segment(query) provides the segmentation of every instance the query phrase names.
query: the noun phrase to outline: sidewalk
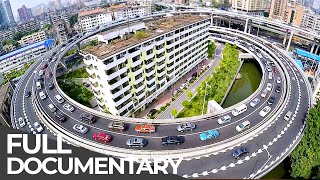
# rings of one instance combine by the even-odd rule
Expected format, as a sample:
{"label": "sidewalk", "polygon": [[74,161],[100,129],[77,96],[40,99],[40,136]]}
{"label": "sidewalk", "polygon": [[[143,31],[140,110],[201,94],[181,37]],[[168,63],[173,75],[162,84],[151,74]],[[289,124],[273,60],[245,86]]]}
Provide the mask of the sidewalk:
{"label": "sidewalk", "polygon": [[[217,51],[216,49],[217,56],[214,57],[213,64],[201,78],[196,80],[196,83],[189,87],[188,88],[181,97],[176,100],[163,112],[162,113],[157,119],[166,119],[170,118],[171,112],[173,109],[177,109],[178,111],[178,112],[183,108],[182,103],[185,100],[189,100],[189,96],[188,98],[186,91],[191,90],[194,95],[196,94],[196,89],[201,83],[204,80],[210,75],[211,75],[214,69],[222,59],[222,54],[221,52],[224,47],[224,44],[218,44],[217,47]],[[208,64],[211,62],[209,61],[206,63]],[[187,77],[183,79],[187,79],[189,77]],[[185,81],[186,80],[182,81],[185,82]]]}

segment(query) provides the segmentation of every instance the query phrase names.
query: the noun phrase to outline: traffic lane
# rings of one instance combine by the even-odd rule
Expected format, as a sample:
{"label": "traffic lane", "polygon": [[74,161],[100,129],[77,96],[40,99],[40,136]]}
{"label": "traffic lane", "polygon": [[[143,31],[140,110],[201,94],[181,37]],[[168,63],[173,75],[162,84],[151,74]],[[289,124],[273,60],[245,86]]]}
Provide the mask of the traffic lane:
{"label": "traffic lane", "polygon": [[[219,137],[215,140],[210,140],[203,142],[199,139],[199,135],[195,134],[189,135],[185,137],[185,143],[181,144],[182,145],[176,146],[177,145],[163,147],[160,142],[161,142],[161,137],[163,136],[167,136],[168,134],[167,133],[163,134],[163,135],[158,132],[159,137],[158,138],[150,137],[145,137],[145,135],[139,134],[135,135],[121,134],[123,133],[113,132],[106,132],[109,134],[113,136],[114,141],[109,144],[113,146],[113,142],[115,142],[114,145],[118,147],[122,147],[126,148],[127,147],[125,143],[128,138],[137,137],[143,137],[147,139],[149,143],[148,144],[144,149],[148,150],[161,149],[181,149],[186,148],[197,147],[205,145],[209,145],[213,143],[219,142],[226,139],[228,136],[228,138],[238,134],[235,129],[235,126],[227,126],[229,127],[225,129],[226,134],[224,131],[221,131],[221,136]],[[72,126],[76,123],[84,124],[82,122],[77,119],[71,118],[67,118],[69,119],[65,122],[60,124],[58,123],[62,127],[72,132]],[[91,128],[88,134],[82,135],[80,135],[88,139],[92,139],[93,132],[100,131],[106,131],[103,129],[98,129],[92,126],[92,124],[88,125],[86,123],[86,126]],[[262,117],[259,116],[261,115],[256,115],[254,119],[258,121],[251,126],[253,126],[257,124],[261,121]],[[39,102],[49,102],[44,105],[41,103],[44,109],[45,108],[47,104],[51,103],[49,99],[48,98]],[[54,119],[53,113],[48,113],[51,118]],[[228,132],[233,132],[231,133],[226,133]],[[56,119],[55,122],[57,123]],[[98,130],[93,130],[96,129]]]}
{"label": "traffic lane", "polygon": [[[196,121],[197,128],[192,132],[183,133],[183,135],[197,133],[205,131],[203,130],[216,129],[220,129],[227,125],[221,126],[216,123],[218,118],[222,116],[222,115],[212,120],[216,122],[210,123],[206,120],[202,119],[201,121],[197,122]],[[48,95],[52,100],[55,105],[65,114],[74,118],[79,119],[80,114],[84,112],[76,107],[75,106],[75,111],[71,113],[63,109],[63,104],[59,104],[54,98],[54,96],[59,93],[57,93],[56,89],[51,90],[47,90],[47,86],[45,85],[46,90]],[[166,132],[166,134],[161,134],[161,136],[165,136],[167,134],[177,134],[177,129],[176,131],[177,124],[173,125],[166,125],[158,126],[157,129],[158,133],[159,131],[161,132],[162,130]],[[107,128],[108,125],[112,120],[103,119],[99,118],[97,122],[92,126],[95,126],[101,128]],[[140,135],[140,134],[134,131],[135,124],[131,124],[127,123],[131,128],[127,129],[129,130],[124,133],[129,134]],[[248,108],[247,112],[244,113],[244,115],[248,115],[254,111],[260,111],[260,109],[258,108],[253,108],[255,109]],[[260,107],[263,102],[264,102],[268,100],[268,98],[266,98],[261,100]],[[154,136],[160,135],[156,133],[154,133],[149,135]],[[244,117],[243,116],[241,120],[240,118],[237,122],[240,122]],[[226,113],[232,116],[230,112]],[[207,119],[211,119],[209,120],[212,121],[211,117]],[[209,127],[212,126],[213,124],[213,127]],[[207,125],[210,124],[210,126]],[[234,123],[236,122],[231,122]]]}

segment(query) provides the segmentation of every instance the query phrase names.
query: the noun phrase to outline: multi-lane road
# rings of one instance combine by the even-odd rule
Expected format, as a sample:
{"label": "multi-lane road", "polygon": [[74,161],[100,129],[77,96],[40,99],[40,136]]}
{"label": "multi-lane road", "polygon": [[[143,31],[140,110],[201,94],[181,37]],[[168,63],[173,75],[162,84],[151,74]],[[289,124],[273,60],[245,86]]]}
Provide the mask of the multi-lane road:
{"label": "multi-lane road", "polygon": [[[13,106],[12,120],[15,122],[20,116],[26,119],[30,125],[20,129],[29,133],[36,132],[32,125],[36,120],[47,126],[43,132],[53,137],[55,133],[62,133],[66,139],[70,138],[77,145],[100,152],[99,149],[107,148],[108,152],[113,149],[119,157],[136,154],[140,157],[144,156],[152,158],[152,152],[161,155],[168,154],[172,157],[186,157],[179,168],[178,174],[184,177],[193,178],[199,177],[222,178],[252,178],[259,177],[271,169],[288,155],[299,141],[303,131],[305,117],[310,105],[309,91],[302,73],[286,54],[269,43],[261,43],[266,41],[258,38],[252,38],[252,35],[232,31],[224,28],[217,28],[217,32],[223,32],[226,37],[233,38],[237,36],[237,40],[229,43],[234,43],[240,48],[249,53],[258,60],[263,72],[263,78],[257,91],[245,100],[217,115],[206,115],[190,119],[177,119],[173,121],[161,120],[156,121],[156,133],[142,134],[135,131],[136,122],[146,122],[145,118],[140,120],[135,119],[114,117],[97,112],[93,113],[97,119],[97,123],[89,124],[80,121],[79,115],[83,113],[92,113],[92,111],[73,101],[68,97],[62,94],[54,79],[44,77],[43,87],[42,91],[47,95],[47,99],[41,100],[35,84],[41,64],[48,63],[47,71],[55,73],[57,62],[53,61],[49,62],[50,52],[35,64],[21,79],[15,91],[12,102]],[[165,146],[161,145],[161,138],[169,135],[177,135],[184,136],[185,140],[184,144]],[[146,139],[148,143],[144,148],[129,148],[126,144],[126,140],[133,137],[141,137]],[[113,120],[124,121],[129,125],[128,130],[123,132],[115,132],[108,129],[108,124]],[[93,133],[102,131],[112,135],[112,141],[106,145],[97,142],[92,139]],[[177,123],[193,121],[197,126],[195,130],[190,132],[180,133],[176,130]],[[220,136],[214,140],[200,141],[199,134],[211,129],[219,130]],[[56,120],[48,107],[49,104],[55,104],[59,111],[67,117],[67,121],[62,123]],[[57,93],[76,108],[72,113],[64,109],[62,104],[58,103],[54,97]],[[232,157],[232,152],[241,146],[248,148],[250,153],[237,160]],[[277,70],[272,79],[268,79],[265,63],[267,59],[275,64]],[[231,114],[231,110],[241,104],[247,104],[248,110],[236,117]],[[72,128],[75,123],[85,125],[90,129],[88,133],[82,134],[75,132]],[[234,127],[247,120],[251,122],[250,128],[240,133],[236,131]],[[224,125],[219,125],[216,119],[227,114],[232,117],[231,122]],[[272,83],[272,90],[268,92],[265,98],[261,97],[262,90],[266,89],[267,83]],[[265,106],[270,106],[271,110],[264,118],[258,114]],[[281,93],[275,92],[276,77],[281,77]],[[66,46],[65,52],[75,44],[91,35],[85,35]],[[260,103],[253,108],[248,105],[256,97],[260,98]],[[293,115],[289,121],[284,121],[283,116],[288,111],[292,111]],[[63,55],[58,47],[51,51],[57,51],[58,62]],[[53,82],[57,86],[53,89],[49,90],[47,82]],[[276,101],[271,105],[266,104],[268,100],[272,95]],[[32,91],[32,97],[24,97],[25,91]],[[216,40],[229,42],[228,38],[221,38]],[[262,54],[264,58],[258,58],[258,54]],[[249,50],[251,46],[255,51]]]}

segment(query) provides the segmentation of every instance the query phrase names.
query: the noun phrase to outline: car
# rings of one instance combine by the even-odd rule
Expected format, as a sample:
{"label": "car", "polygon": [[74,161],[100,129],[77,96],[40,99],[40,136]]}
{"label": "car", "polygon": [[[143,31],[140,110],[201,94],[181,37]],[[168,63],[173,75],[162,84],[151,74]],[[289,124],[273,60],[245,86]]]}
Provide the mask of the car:
{"label": "car", "polygon": [[217,120],[218,124],[221,124],[219,125],[227,123],[231,121],[231,117],[228,115],[224,115],[226,116],[221,117]]}
{"label": "car", "polygon": [[57,102],[61,104],[62,102],[63,104],[64,100],[59,94],[55,95],[54,97],[57,101]]}
{"label": "car", "polygon": [[281,91],[281,86],[278,84],[277,83],[275,90],[275,92],[280,93]]}
{"label": "car", "polygon": [[218,130],[209,130],[204,132],[199,135],[200,139],[200,140],[205,141],[210,139],[217,138],[221,135],[220,134]]}
{"label": "car", "polygon": [[35,121],[33,125],[37,132],[40,133],[44,130],[42,126],[39,122],[36,121],[36,123]]}
{"label": "car", "polygon": [[66,118],[62,113],[58,112],[54,112],[54,116],[57,120],[61,122],[65,122],[67,119]]}
{"label": "car", "polygon": [[276,69],[274,66],[273,71],[274,73],[278,73],[277,67]]}
{"label": "car", "polygon": [[183,136],[166,136],[168,137],[163,137],[161,143],[162,145],[175,144],[180,144],[184,142],[184,140],[185,140]]}
{"label": "car", "polygon": [[18,118],[18,123],[20,127],[21,128],[22,128],[26,125],[25,120],[21,117]]}
{"label": "car", "polygon": [[270,72],[272,71],[272,68],[270,66],[266,66],[267,71]]}
{"label": "car", "polygon": [[265,88],[261,94],[261,97],[264,98],[266,97],[268,90],[266,89]]}
{"label": "car", "polygon": [[128,145],[126,146],[133,147],[141,147],[141,148],[145,146],[147,144],[147,140],[143,138],[132,138],[128,139],[126,143]]}
{"label": "car", "polygon": [[186,87],[187,87],[188,83],[184,83],[180,85],[179,89],[181,90]]}
{"label": "car", "polygon": [[287,112],[284,117],[284,120],[289,121],[292,115],[292,112],[291,111],[287,111]]}
{"label": "car", "polygon": [[196,127],[197,126],[193,123],[183,123],[185,124],[181,124],[177,126],[177,131],[180,132],[193,131]]}
{"label": "car", "polygon": [[24,97],[28,98],[29,97],[31,96],[31,91],[28,90],[24,92]]}
{"label": "car", "polygon": [[279,84],[281,83],[281,78],[279,77],[276,78],[276,83]]}
{"label": "car", "polygon": [[272,89],[272,84],[271,83],[267,83],[267,85],[266,90],[271,91]]}
{"label": "car", "polygon": [[250,46],[248,49],[253,52],[254,50],[255,49]]}
{"label": "car", "polygon": [[259,53],[257,53],[257,55],[259,58],[263,58],[261,54]]}
{"label": "car", "polygon": [[67,103],[66,102],[63,106],[64,109],[70,112],[73,112],[74,111],[74,107]]}
{"label": "car", "polygon": [[87,84],[89,83],[83,82],[83,84],[85,87],[89,87],[91,85]]}
{"label": "car", "polygon": [[245,130],[246,129],[250,127],[250,121],[247,120],[243,122],[236,126],[236,131],[240,132]]}
{"label": "car", "polygon": [[269,72],[268,77],[269,80],[272,80],[273,77],[273,73],[271,72]]}
{"label": "car", "polygon": [[260,116],[264,117],[268,114],[266,113],[269,113],[271,109],[271,107],[267,106],[263,108],[259,113]]}
{"label": "car", "polygon": [[53,83],[48,83],[48,89],[51,90],[55,87]]}
{"label": "car", "polygon": [[126,124],[122,122],[119,122],[113,121],[109,123],[108,128],[115,131],[116,130],[121,131],[125,131],[127,128],[127,124]]}
{"label": "car", "polygon": [[148,112],[147,116],[151,118],[152,117],[158,112],[157,109],[152,109]]}
{"label": "car", "polygon": [[245,148],[241,147],[237,149],[232,153],[232,156],[236,159],[237,159],[242,156],[247,154],[250,152]]}
{"label": "car", "polygon": [[156,129],[154,125],[148,124],[138,124],[137,126],[136,124],[135,130],[136,132],[143,133],[154,133]]}
{"label": "car", "polygon": [[196,72],[192,74],[192,77],[195,78],[197,77],[198,73]]}
{"label": "car", "polygon": [[47,63],[43,63],[41,66],[41,70],[43,70],[47,68],[48,66],[48,64]]}
{"label": "car", "polygon": [[54,106],[56,105],[50,104],[49,103],[48,107],[51,112],[56,112],[57,110],[58,109]]}
{"label": "car", "polygon": [[45,73],[44,72],[43,70],[39,70],[38,75],[41,76]]}
{"label": "car", "polygon": [[260,103],[260,99],[258,98],[256,98],[250,102],[250,106],[253,107],[254,107],[258,104]]}
{"label": "car", "polygon": [[88,132],[89,128],[83,125],[79,124],[75,124],[73,127],[73,130],[82,134],[86,134]]}
{"label": "car", "polygon": [[86,113],[82,113],[79,118],[81,119],[79,120],[86,122],[90,124],[96,122],[96,121],[95,117],[91,115]]}
{"label": "car", "polygon": [[40,75],[37,79],[38,82],[43,82],[44,80],[45,79],[41,76]]}
{"label": "car", "polygon": [[111,135],[109,135],[104,132],[95,132],[93,135],[93,139],[102,143],[107,143],[111,141]]}
{"label": "car", "polygon": [[177,90],[174,90],[173,95],[174,96],[178,94],[180,90],[179,89],[175,89]]}
{"label": "car", "polygon": [[270,106],[271,105],[274,103],[275,99],[276,98],[272,96],[272,97],[269,98],[267,102]]}
{"label": "car", "polygon": [[45,98],[46,100],[46,94],[42,91],[39,92],[40,99],[44,100]]}
{"label": "car", "polygon": [[47,80],[48,79],[52,77],[53,73],[52,75],[52,72],[47,72],[46,75]]}

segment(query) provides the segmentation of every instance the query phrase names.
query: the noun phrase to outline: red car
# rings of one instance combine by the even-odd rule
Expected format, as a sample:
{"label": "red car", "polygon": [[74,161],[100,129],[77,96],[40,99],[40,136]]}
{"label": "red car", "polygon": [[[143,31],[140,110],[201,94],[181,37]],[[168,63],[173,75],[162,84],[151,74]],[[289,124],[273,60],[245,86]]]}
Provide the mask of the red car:
{"label": "red car", "polygon": [[47,68],[48,66],[47,62],[46,64],[45,62],[43,65],[42,63],[41,69],[43,70]]}
{"label": "red car", "polygon": [[274,73],[278,73],[278,72],[277,68],[273,68]]}
{"label": "red car", "polygon": [[52,77],[52,72],[48,72],[47,71],[46,76],[47,79]]}
{"label": "red car", "polygon": [[111,136],[106,134],[107,133],[101,132],[95,132],[93,135],[93,139],[102,143],[107,143],[111,141]]}

